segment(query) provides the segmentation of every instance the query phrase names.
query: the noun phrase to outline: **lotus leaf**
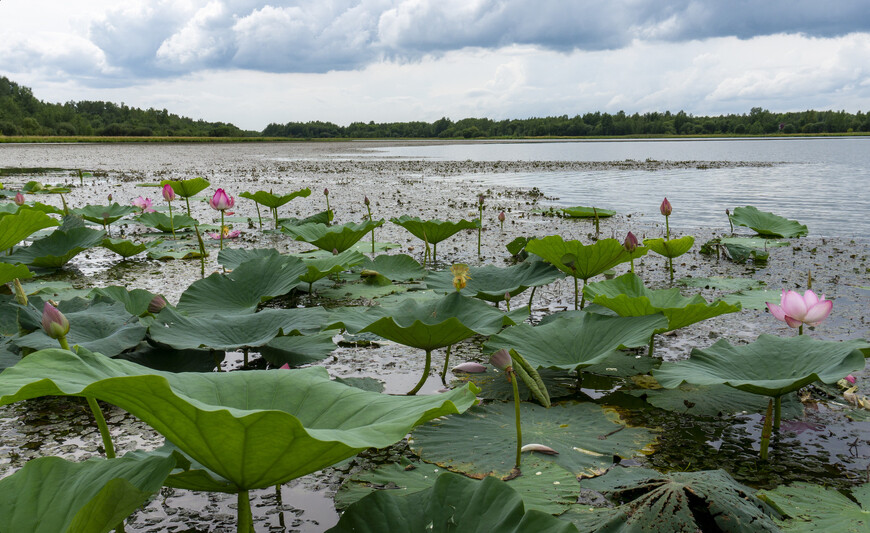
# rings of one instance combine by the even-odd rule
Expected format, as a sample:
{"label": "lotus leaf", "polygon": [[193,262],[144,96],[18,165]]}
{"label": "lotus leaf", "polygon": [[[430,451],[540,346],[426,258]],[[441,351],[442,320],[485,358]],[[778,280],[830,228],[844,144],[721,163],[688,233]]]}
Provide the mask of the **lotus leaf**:
{"label": "lotus leaf", "polygon": [[274,248],[260,249],[232,248],[226,248],[219,251],[218,258],[218,263],[222,265],[229,270],[233,270],[242,264],[250,260],[256,259],[268,256],[276,256],[281,254]]}
{"label": "lotus leaf", "polygon": [[3,216],[0,220],[0,251],[4,251],[9,249],[38,230],[53,226],[57,226],[59,222],[53,218],[39,211],[33,210],[21,210],[18,214]]}
{"label": "lotus leaf", "polygon": [[159,212],[151,212],[149,213],[144,213],[136,217],[137,222],[146,226],[154,228],[163,233],[170,233],[174,227],[176,231],[183,228],[192,228],[198,224],[197,220],[189,216],[182,214],[175,214],[171,217]]}
{"label": "lotus leaf", "polygon": [[71,210],[72,213],[82,216],[86,220],[95,224],[108,225],[113,223],[127,215],[138,212],[138,210],[135,206],[129,205],[121,205],[116,202],[110,205],[89,205]]}
{"label": "lotus leaf", "polygon": [[327,211],[322,211],[308,217],[301,219],[291,217],[289,218],[279,218],[278,220],[279,226],[285,226],[289,227],[294,226],[298,226],[310,223],[316,223],[329,224],[334,219],[334,214],[332,210]]}
{"label": "lotus leaf", "polygon": [[572,524],[537,510],[525,510],[522,497],[507,484],[492,477],[477,481],[447,472],[440,475],[431,488],[408,494],[395,494],[396,491],[377,491],[349,507],[335,526],[327,533],[404,533],[412,531],[431,531],[437,533],[459,531],[466,533],[576,533],[577,529]]}
{"label": "lotus leaf", "polygon": [[[577,475],[589,476],[600,475],[614,463],[614,456],[626,458],[636,455],[655,441],[655,435],[647,429],[630,427],[624,424],[615,411],[590,403],[559,402],[548,409],[532,403],[522,402],[521,407],[523,442],[543,444],[556,450],[559,455],[541,456]],[[462,416],[435,421],[416,429],[412,435],[411,447],[422,459],[452,470],[476,476],[491,474],[501,477],[508,476],[514,467],[516,438],[514,405],[504,402],[470,409]],[[471,443],[466,446],[457,446],[457,443]]]}
{"label": "lotus leaf", "polygon": [[3,285],[17,279],[21,280],[31,278],[34,276],[25,265],[12,265],[4,263],[0,263],[0,285]]}
{"label": "lotus leaf", "polygon": [[408,291],[408,287],[403,285],[394,285],[387,280],[387,285],[374,284],[366,282],[339,285],[328,289],[317,289],[317,293],[323,298],[339,301],[368,300],[372,300],[399,293],[404,293]]}
{"label": "lotus leaf", "polygon": [[[540,239],[535,239],[528,242],[525,248],[528,252],[536,254],[566,274],[579,279],[587,280],[619,264],[644,255],[648,250],[643,247],[638,247],[633,254],[629,254],[617,239],[602,239],[591,245],[584,245],[578,240],[565,241],[558,234]],[[574,265],[566,265],[564,261],[566,257],[571,257]]]}
{"label": "lotus leaf", "polygon": [[148,249],[158,244],[163,241],[155,241],[148,243],[134,243],[125,239],[116,239],[106,238],[101,241],[101,246],[108,249],[124,258],[128,258],[143,252]]}
{"label": "lotus leaf", "polygon": [[35,181],[28,181],[21,189],[22,192],[33,194],[62,194],[67,193],[71,190],[67,187],[42,184]]}
{"label": "lotus leaf", "polygon": [[128,314],[136,316],[140,316],[145,314],[150,303],[156,295],[144,289],[134,289],[128,291],[125,287],[117,286],[111,286],[109,287],[95,288],[90,291],[89,296],[93,298],[100,296],[108,298],[123,304]]}
{"label": "lotus leaf", "polygon": [[[163,246],[158,246],[148,251],[147,256],[149,259],[160,260],[164,260],[162,261],[173,259],[178,260],[198,258],[202,255],[201,254],[198,248],[188,247],[171,248]],[[206,252],[206,256],[209,256],[208,252]]]}
{"label": "lotus leaf", "polygon": [[666,362],[652,373],[663,387],[674,388],[685,382],[697,385],[725,384],[750,393],[774,397],[780,397],[816,381],[833,383],[847,375],[864,369],[864,355],[861,350],[867,347],[866,341],[858,340],[840,342],[820,341],[803,335],[789,338],[784,338],[770,335],[760,335],[756,341],[747,345],[733,346],[723,339],[706,349],[693,349],[689,359],[675,363]]}
{"label": "lotus leaf", "polygon": [[640,316],[658,313],[663,313],[668,320],[667,326],[656,330],[656,333],[675,330],[725,313],[738,312],[741,308],[739,304],[735,305],[720,301],[709,304],[704,298],[697,294],[690,298],[682,296],[677,288],[657,290],[648,289],[641,278],[630,272],[613,279],[590,284],[584,288],[584,292],[596,304],[610,309],[622,316]]}
{"label": "lotus leaf", "polygon": [[651,531],[663,531],[684,532],[713,530],[731,533],[779,532],[778,527],[771,517],[776,515],[765,503],[755,496],[753,490],[738,483],[722,470],[663,474],[644,468],[624,468],[616,467],[605,476],[583,482],[584,487],[602,492],[622,505],[610,511],[612,515],[609,519],[600,524],[596,531],[644,532]]}
{"label": "lotus leaf", "polygon": [[711,289],[718,289],[728,291],[739,291],[759,288],[765,285],[764,281],[746,278],[734,278],[718,277],[700,278],[686,277],[678,280],[678,283],[684,286]]}
{"label": "lotus leaf", "polygon": [[309,335],[278,336],[259,348],[261,355],[268,361],[277,367],[286,364],[292,367],[300,366],[321,361],[335,350],[336,346],[332,340],[333,333],[328,332]]}
{"label": "lotus leaf", "polygon": [[760,211],[755,206],[747,206],[745,207],[736,207],[730,217],[731,221],[736,225],[749,227],[761,235],[768,235],[776,237],[786,238],[806,236],[808,232],[807,226],[800,224],[798,221],[790,220],[772,213]]}
{"label": "lotus leaf", "polygon": [[175,457],[140,454],[139,457],[127,456],[116,459],[91,459],[77,464],[57,457],[45,457],[32,460],[16,473],[0,481],[0,531],[39,533],[73,532],[82,533],[109,532],[159,490],[176,463]]}
{"label": "lotus leaf", "polygon": [[[58,308],[69,320],[70,330],[66,337],[71,346],[78,345],[92,351],[98,351],[107,356],[112,357],[136,346],[145,337],[146,327],[139,324],[138,319],[127,313],[122,302],[92,302],[81,299],[60,301]],[[15,340],[16,345],[38,350],[57,347],[59,342],[49,336],[40,328],[27,335]]]}
{"label": "lotus leaf", "polygon": [[276,209],[284,205],[290,201],[298,197],[306,197],[310,196],[311,192],[309,188],[304,188],[288,194],[279,196],[266,191],[256,191],[255,193],[247,192],[243,192],[238,195],[241,197],[250,199],[259,204],[263,205],[272,209]]}
{"label": "lotus leaf", "polygon": [[861,485],[852,489],[850,499],[844,492],[807,483],[797,483],[787,486],[780,486],[775,489],[759,491],[756,496],[765,501],[791,520],[778,523],[784,531],[809,532],[836,531],[846,533],[870,532],[870,519],[867,514],[870,509],[870,485]]}
{"label": "lotus leaf", "polygon": [[597,217],[602,218],[606,218],[614,216],[616,212],[612,210],[595,208],[594,207],[578,206],[573,207],[568,207],[560,209],[566,217],[573,218],[592,218]]}
{"label": "lotus leaf", "polygon": [[105,231],[81,227],[67,230],[57,229],[48,236],[34,242],[28,247],[19,249],[9,256],[0,257],[2,261],[12,263],[21,263],[40,268],[60,268],[80,252],[100,244],[105,236]]}
{"label": "lotus leaf", "polygon": [[154,346],[146,342],[142,342],[132,351],[126,351],[115,358],[132,362],[155,370],[167,372],[210,372],[214,370],[216,360],[223,360],[225,352],[217,352],[205,349],[177,350],[170,347]]}
{"label": "lotus leaf", "polygon": [[16,364],[21,358],[16,348],[12,343],[10,338],[5,337],[0,339],[0,370],[10,367]]}
{"label": "lotus leaf", "polygon": [[725,295],[722,299],[730,304],[739,305],[745,309],[752,309],[763,310],[767,309],[767,302],[779,304],[781,300],[782,295],[781,291],[764,289],[748,289]]}
{"label": "lotus leaf", "polygon": [[525,324],[513,326],[490,338],[485,347],[489,352],[503,348],[516,350],[535,368],[574,370],[601,362],[613,355],[621,348],[646,346],[654,331],[667,326],[667,319],[660,314],[635,317],[612,317],[588,313],[563,317],[535,327]]}
{"label": "lotus leaf", "polygon": [[176,194],[184,198],[192,197],[206,188],[211,184],[208,181],[201,177],[197,177],[192,179],[180,180],[163,180],[159,183],[161,187],[169,184]]}
{"label": "lotus leaf", "polygon": [[269,255],[245,262],[228,274],[214,273],[206,278],[195,281],[181,294],[177,307],[180,311],[193,315],[208,315],[220,313],[253,313],[258,305],[274,297],[286,294],[299,284],[299,276],[309,269],[302,260],[297,257],[280,255]]}
{"label": "lotus leaf", "polygon": [[[630,392],[636,396],[643,396],[649,404],[664,410],[698,416],[719,418],[725,416],[743,413],[764,413],[768,405],[768,399],[760,396],[722,385],[701,386],[682,383],[677,389],[638,390]],[[795,394],[788,394],[783,397],[782,407],[784,416],[789,419],[802,418],[804,411],[803,406]]]}
{"label": "lotus leaf", "polygon": [[[455,374],[456,378],[455,382],[470,382],[482,390],[478,395],[482,399],[506,401],[513,400],[513,387],[502,372],[495,370],[491,365],[487,365],[487,371],[481,373]],[[539,374],[543,381],[550,398],[560,398],[574,395],[576,391],[576,377],[564,371],[556,371],[545,369],[539,369]],[[520,401],[531,401],[536,398],[521,378],[517,383]]]}
{"label": "lotus leaf", "polygon": [[78,354],[57,349],[36,352],[0,374],[0,405],[46,395],[88,395],[113,404],[139,418],[167,437],[187,455],[244,490],[274,486],[326,467],[370,447],[382,448],[401,440],[413,426],[436,417],[462,412],[475,402],[474,390],[468,387],[436,396],[406,398],[367,392],[331,381],[325,369],[316,367],[286,371],[255,371],[220,373],[165,373],[153,371],[132,363],[85,352]]}
{"label": "lotus leaf", "polygon": [[[501,302],[505,300],[505,294],[510,293],[511,297],[517,296],[528,288],[546,285],[564,276],[559,270],[544,262],[524,262],[514,266],[503,268],[490,265],[482,267],[473,267],[469,269],[470,278],[461,293],[467,296],[472,296],[490,302]],[[430,272],[426,277],[426,283],[428,288],[444,293],[455,292],[452,274],[448,271]]]}
{"label": "lotus leaf", "polygon": [[690,250],[694,243],[694,237],[690,236],[684,236],[680,238],[668,240],[660,239],[645,239],[643,244],[654,252],[667,258],[675,258],[684,254]]}
{"label": "lotus leaf", "polygon": [[299,281],[306,283],[310,286],[316,281],[325,277],[347,270],[352,266],[356,265],[362,262],[366,258],[360,252],[353,250],[346,250],[338,254],[316,259],[304,260],[304,264],[307,270],[299,276]]}
{"label": "lotus leaf", "polygon": [[377,221],[365,221],[359,224],[350,222],[342,225],[329,226],[318,223],[310,223],[299,226],[283,227],[282,231],[291,235],[298,241],[307,242],[322,250],[329,252],[336,250],[340,253],[350,248],[369,232],[383,224],[385,220],[381,219]]}
{"label": "lotus leaf", "polygon": [[425,276],[425,271],[419,263],[410,256],[405,254],[400,254],[396,255],[379,255],[373,259],[365,258],[359,268],[366,270],[374,271],[392,281],[409,281],[417,279],[421,279]]}
{"label": "lotus leaf", "polygon": [[476,219],[470,221],[462,219],[457,222],[447,221],[443,221],[436,219],[422,221],[419,217],[412,217],[407,214],[397,218],[391,218],[390,221],[402,227],[418,238],[436,247],[432,257],[436,255],[438,243],[450,237],[464,229],[474,229],[480,227],[480,221]]}

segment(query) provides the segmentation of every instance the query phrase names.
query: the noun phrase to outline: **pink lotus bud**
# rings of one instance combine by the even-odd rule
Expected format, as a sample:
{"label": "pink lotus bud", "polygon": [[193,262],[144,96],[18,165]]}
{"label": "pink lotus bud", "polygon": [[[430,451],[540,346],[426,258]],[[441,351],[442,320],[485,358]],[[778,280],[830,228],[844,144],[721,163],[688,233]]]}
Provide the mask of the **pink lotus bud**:
{"label": "pink lotus bud", "polygon": [[506,349],[500,349],[491,356],[490,360],[490,364],[504,371],[512,370],[512,361],[511,357],[509,353]]}
{"label": "pink lotus bud", "polygon": [[175,194],[174,190],[171,185],[167,183],[163,186],[162,190],[162,194],[164,198],[167,202],[172,202],[175,198]]}
{"label": "pink lotus bud", "polygon": [[156,314],[160,312],[167,304],[166,300],[160,295],[156,295],[151,301],[147,308],[148,313]]}
{"label": "pink lotus bud", "polygon": [[54,339],[58,339],[66,336],[70,328],[69,322],[63,314],[49,302],[45,302],[41,322],[42,328],[48,336]]}
{"label": "pink lotus bud", "polygon": [[459,371],[469,373],[479,373],[486,372],[486,367],[480,363],[472,362],[466,362],[458,365],[453,368],[452,371],[455,372]]}
{"label": "pink lotus bud", "polygon": [[511,296],[510,292],[506,292],[504,296],[505,301],[509,301],[508,302],[511,300]]}
{"label": "pink lotus bud", "polygon": [[623,244],[625,249],[630,253],[636,250],[639,244],[639,241],[633,233],[629,231]]}
{"label": "pink lotus bud", "polygon": [[558,455],[559,452],[547,446],[541,444],[533,443],[522,446],[521,452],[537,452],[549,455]]}
{"label": "pink lotus bud", "polygon": [[113,200],[113,196],[110,192],[107,197],[109,203],[110,201],[110,204]]}
{"label": "pink lotus bud", "polygon": [[480,194],[478,198],[479,205],[481,205],[481,207],[484,203],[484,200],[485,198],[483,194]]}
{"label": "pink lotus bud", "polygon": [[668,217],[672,212],[672,207],[670,203],[666,197],[665,197],[663,201],[660,206],[660,211],[663,216]]}
{"label": "pink lotus bud", "polygon": [[326,197],[327,196],[329,195],[329,191],[328,188],[324,188],[323,193]]}
{"label": "pink lotus bud", "polygon": [[20,192],[17,192],[14,198],[14,203],[19,206],[20,206],[24,205],[25,201],[25,199],[24,195]]}
{"label": "pink lotus bud", "polygon": [[209,204],[214,210],[224,211],[233,207],[234,205],[234,198],[228,195],[222,188],[218,188],[209,203]]}
{"label": "pink lotus bud", "polygon": [[368,197],[366,195],[364,198],[364,203],[367,207],[368,206],[370,205],[370,201]]}
{"label": "pink lotus bud", "polygon": [[506,219],[506,215],[504,211],[503,211],[499,213],[498,218],[499,222],[503,223]]}
{"label": "pink lotus bud", "polygon": [[847,375],[844,379],[849,383],[853,385],[855,384],[857,380],[856,379],[853,375],[849,374],[851,375]]}

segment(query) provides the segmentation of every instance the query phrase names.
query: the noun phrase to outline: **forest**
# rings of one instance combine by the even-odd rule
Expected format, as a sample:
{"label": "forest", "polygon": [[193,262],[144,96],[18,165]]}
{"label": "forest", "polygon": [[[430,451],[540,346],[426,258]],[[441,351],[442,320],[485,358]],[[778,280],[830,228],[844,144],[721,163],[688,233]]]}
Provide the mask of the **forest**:
{"label": "forest", "polygon": [[320,121],[271,123],[260,132],[243,130],[230,123],[196,120],[153,108],[145,110],[103,101],[71,101],[63,104],[43,102],[35,97],[31,89],[0,76],[0,136],[65,136],[148,137],[249,137],[306,139],[377,138],[506,138],[644,136],[843,134],[870,132],[870,116],[863,112],[829,111],[774,112],[755,106],[748,113],[713,116],[697,116],[683,112],[614,113],[590,112],[581,115],[498,120],[486,118],[466,118],[455,121],[445,117],[430,123],[421,121],[384,123],[354,122],[346,126]]}

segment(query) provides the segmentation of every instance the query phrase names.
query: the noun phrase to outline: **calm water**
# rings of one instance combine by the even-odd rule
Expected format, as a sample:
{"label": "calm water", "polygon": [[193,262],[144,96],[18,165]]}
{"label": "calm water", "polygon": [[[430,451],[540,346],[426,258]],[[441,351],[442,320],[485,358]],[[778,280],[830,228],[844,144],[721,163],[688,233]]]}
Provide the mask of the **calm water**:
{"label": "calm water", "polygon": [[676,161],[755,161],[777,163],[770,167],[644,171],[534,172],[486,175],[474,174],[474,179],[501,185],[539,188],[548,196],[558,197],[555,203],[562,206],[587,205],[656,217],[661,199],[666,196],[675,208],[670,223],[678,228],[697,225],[728,228],[724,210],[749,204],[808,225],[811,235],[848,237],[864,240],[870,238],[870,137],[851,138],[672,140],[499,143],[470,143],[439,145],[400,146],[372,149],[372,156],[438,160],[579,161],[665,160]]}

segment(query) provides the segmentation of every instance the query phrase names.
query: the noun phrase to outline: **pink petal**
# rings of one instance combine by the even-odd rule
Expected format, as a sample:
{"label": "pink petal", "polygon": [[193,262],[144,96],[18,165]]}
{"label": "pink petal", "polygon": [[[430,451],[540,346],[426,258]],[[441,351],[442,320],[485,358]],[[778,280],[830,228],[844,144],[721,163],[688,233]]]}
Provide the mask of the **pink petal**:
{"label": "pink petal", "polygon": [[796,328],[797,328],[803,324],[803,322],[787,315],[785,318],[785,322],[787,323],[789,327]]}
{"label": "pink petal", "polygon": [[780,306],[769,302],[767,302],[767,306],[772,315],[778,320],[782,321],[786,321],[786,315]]}
{"label": "pink petal", "polygon": [[807,307],[803,297],[801,295],[794,291],[789,290],[782,299],[781,307],[787,316],[802,321],[805,316],[807,311]]}
{"label": "pink petal", "polygon": [[486,366],[475,362],[465,362],[454,367],[452,370],[454,372],[458,371],[470,373],[479,373],[486,372]]}
{"label": "pink petal", "polygon": [[803,297],[806,305],[808,309],[819,302],[819,299],[815,293],[811,290],[806,290]]}
{"label": "pink petal", "polygon": [[540,444],[533,443],[522,446],[521,452],[526,452],[530,451],[533,452],[537,452],[549,455],[558,455],[559,452],[547,446]]}
{"label": "pink petal", "polygon": [[825,300],[818,303],[808,310],[807,314],[804,318],[804,322],[812,326],[818,325],[828,317],[832,310],[833,301],[829,300]]}
{"label": "pink petal", "polygon": [[286,363],[285,364],[278,368],[281,369],[290,369],[289,365],[290,364]]}
{"label": "pink petal", "polygon": [[851,375],[847,375],[844,379],[848,382],[853,385],[856,383],[856,379],[853,375],[849,374]]}

